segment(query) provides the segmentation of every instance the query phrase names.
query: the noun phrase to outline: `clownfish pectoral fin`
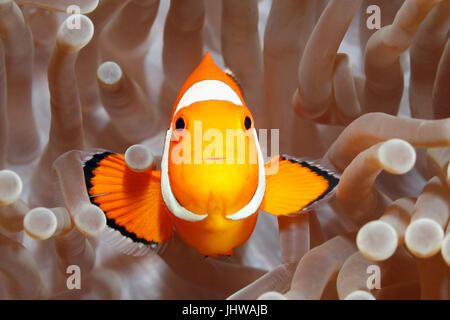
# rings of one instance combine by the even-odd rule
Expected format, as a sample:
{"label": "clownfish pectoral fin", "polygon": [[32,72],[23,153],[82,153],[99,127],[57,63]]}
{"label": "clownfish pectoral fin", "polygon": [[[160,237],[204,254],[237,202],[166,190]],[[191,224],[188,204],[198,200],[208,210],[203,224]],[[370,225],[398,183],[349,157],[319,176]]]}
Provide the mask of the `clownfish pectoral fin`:
{"label": "clownfish pectoral fin", "polygon": [[87,189],[92,203],[100,207],[107,217],[107,225],[111,228],[107,231],[106,240],[124,253],[135,255],[141,255],[157,247],[173,235],[173,227],[167,210],[162,199],[160,183],[161,171],[149,170],[142,172],[135,172],[128,168],[123,155],[107,152],[96,154],[84,162],[84,171]]}
{"label": "clownfish pectoral fin", "polygon": [[[339,181],[339,177],[335,174],[310,161],[302,160],[286,156],[277,156],[269,161],[266,165],[266,191],[260,209],[277,216],[282,215],[287,215],[310,209],[312,205],[332,194],[336,187]],[[275,174],[269,174],[269,168],[273,168],[278,166],[277,170]]]}

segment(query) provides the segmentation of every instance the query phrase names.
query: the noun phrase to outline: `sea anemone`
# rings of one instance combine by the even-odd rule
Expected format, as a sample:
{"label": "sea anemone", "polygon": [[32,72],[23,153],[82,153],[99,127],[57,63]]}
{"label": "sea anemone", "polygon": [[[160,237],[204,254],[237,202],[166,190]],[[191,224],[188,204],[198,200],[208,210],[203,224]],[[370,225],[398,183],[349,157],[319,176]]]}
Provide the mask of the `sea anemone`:
{"label": "sea anemone", "polygon": [[[166,0],[0,0],[0,299],[412,299],[450,299],[450,39],[450,0],[285,0],[281,1],[259,0]],[[210,51],[219,66],[231,69],[239,82],[258,128],[279,129],[279,151],[297,157],[315,158],[342,175],[335,197],[312,210],[291,216],[275,217],[263,212],[249,241],[235,250],[231,257],[205,258],[176,236],[166,244],[143,256],[125,255],[109,245],[105,238],[106,218],[101,209],[90,202],[82,166],[87,155],[102,149],[124,154],[131,169],[139,171],[156,165],[162,153],[164,133],[176,95],[188,75],[200,63],[204,51]],[[79,271],[79,283],[70,283],[71,274]],[[276,149],[278,140],[268,145]]]}

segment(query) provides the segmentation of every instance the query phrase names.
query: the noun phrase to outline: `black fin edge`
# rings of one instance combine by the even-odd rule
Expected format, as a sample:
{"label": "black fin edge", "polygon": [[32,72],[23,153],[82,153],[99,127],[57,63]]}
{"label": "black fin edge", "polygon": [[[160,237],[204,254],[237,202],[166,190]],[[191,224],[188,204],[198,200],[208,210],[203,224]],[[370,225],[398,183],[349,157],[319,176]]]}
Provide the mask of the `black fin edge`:
{"label": "black fin edge", "polygon": [[[91,203],[97,206],[100,206],[95,201],[95,197],[90,196],[89,191],[93,186],[91,180],[94,176],[93,171],[98,167],[100,162],[107,157],[116,153],[112,152],[106,151],[106,152],[94,154],[92,158],[86,161],[83,168],[85,179],[86,186],[89,196]],[[118,225],[114,219],[108,218],[105,212],[107,220],[107,225],[113,229],[119,232],[125,237],[129,238],[137,243],[142,243],[146,245],[159,245],[159,243],[153,241],[149,241],[143,238],[139,238],[135,233],[127,231],[125,227]]]}
{"label": "black fin edge", "polygon": [[[83,171],[84,171],[85,181],[88,192],[89,194],[89,191],[93,186],[90,180],[94,177],[93,172],[99,165],[100,160],[101,161],[108,156],[113,154],[115,153],[110,152],[106,151],[108,152],[94,154],[91,159],[87,160],[84,164]],[[90,196],[91,201],[95,204],[93,201],[91,197]]]}
{"label": "black fin edge", "polygon": [[338,176],[332,172],[318,165],[311,161],[297,159],[286,155],[280,156],[282,160],[286,160],[292,163],[298,164],[309,169],[318,175],[324,178],[328,181],[328,188],[317,198],[308,203],[304,208],[306,208],[312,204],[319,201],[335,189],[338,184],[340,180]]}

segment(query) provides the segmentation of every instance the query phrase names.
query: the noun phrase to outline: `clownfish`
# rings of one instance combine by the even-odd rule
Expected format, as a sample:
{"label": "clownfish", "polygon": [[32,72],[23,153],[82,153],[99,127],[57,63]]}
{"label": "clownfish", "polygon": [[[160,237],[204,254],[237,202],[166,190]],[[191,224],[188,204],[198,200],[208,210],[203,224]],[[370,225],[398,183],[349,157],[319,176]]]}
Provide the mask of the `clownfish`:
{"label": "clownfish", "polygon": [[[338,175],[311,162],[287,156],[276,156],[265,165],[252,116],[245,103],[241,87],[232,74],[222,71],[214,62],[210,54],[206,52],[200,64],[186,80],[175,101],[169,126],[166,133],[161,163],[161,170],[150,169],[143,172],[136,172],[127,167],[124,155],[108,152],[98,153],[85,160],[84,169],[87,189],[92,203],[100,207],[106,216],[108,226],[130,246],[129,253],[138,254],[139,248],[153,248],[167,242],[173,235],[175,231],[182,240],[205,256],[231,255],[233,249],[245,243],[251,235],[257,222],[258,212],[262,210],[277,216],[293,214],[306,209],[334,191],[339,181]],[[195,143],[203,138],[203,132],[209,132],[209,139],[227,136],[232,131],[235,139],[244,139],[245,143],[218,143],[212,152],[209,145]],[[278,168],[273,175],[268,173],[273,167]]]}

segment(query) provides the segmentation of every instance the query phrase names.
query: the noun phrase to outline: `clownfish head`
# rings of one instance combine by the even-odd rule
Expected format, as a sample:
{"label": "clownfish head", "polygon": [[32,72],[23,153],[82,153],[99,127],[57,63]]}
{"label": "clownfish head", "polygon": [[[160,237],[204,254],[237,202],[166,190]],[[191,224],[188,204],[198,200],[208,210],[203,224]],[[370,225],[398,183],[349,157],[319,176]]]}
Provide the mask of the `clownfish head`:
{"label": "clownfish head", "polygon": [[167,131],[161,167],[161,188],[164,201],[171,213],[179,219],[192,222],[200,221],[212,216],[220,217],[220,221],[245,219],[257,211],[264,195],[265,187],[264,162],[258,141],[252,115],[246,105],[239,85],[232,77],[221,70],[214,62],[210,54],[206,53],[201,63],[188,78],[182,87],[175,102],[169,127]]}

